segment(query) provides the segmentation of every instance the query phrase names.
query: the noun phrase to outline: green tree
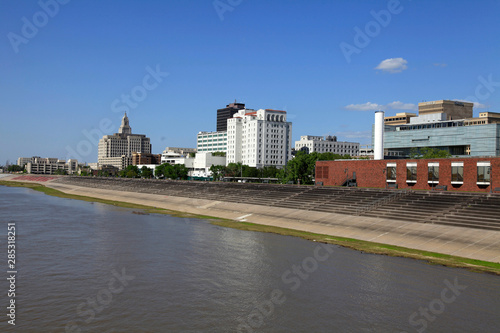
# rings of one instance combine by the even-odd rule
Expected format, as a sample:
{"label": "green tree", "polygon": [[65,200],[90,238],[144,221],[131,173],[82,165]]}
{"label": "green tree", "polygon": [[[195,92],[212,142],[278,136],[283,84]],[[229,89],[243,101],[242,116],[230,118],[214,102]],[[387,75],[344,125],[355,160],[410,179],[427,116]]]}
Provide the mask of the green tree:
{"label": "green tree", "polygon": [[162,177],[168,179],[187,179],[189,170],[184,166],[186,165],[180,164],[173,165],[166,163],[163,164],[155,168],[155,173],[157,177],[162,178]]}
{"label": "green tree", "polygon": [[240,162],[236,163],[229,163],[226,168],[226,175],[230,177],[240,177],[242,174],[242,163]]}
{"label": "green tree", "polygon": [[122,177],[131,178],[135,178],[140,177],[140,172],[139,168],[135,165],[129,165],[124,169],[119,172],[119,176]]}
{"label": "green tree", "polygon": [[165,168],[165,163],[160,165],[159,165],[155,167],[155,176],[159,178],[163,178],[165,177],[165,173],[164,166]]}
{"label": "green tree", "polygon": [[153,177],[153,170],[145,166],[144,165],[141,169],[141,175],[144,179],[145,178],[149,179]]}
{"label": "green tree", "polygon": [[209,170],[212,174],[213,180],[215,181],[219,180],[226,175],[226,167],[223,165],[212,165]]}
{"label": "green tree", "polygon": [[12,172],[16,172],[23,171],[24,168],[18,165],[9,165],[7,169],[7,171]]}
{"label": "green tree", "polygon": [[54,175],[67,175],[67,174],[66,170],[62,169],[58,169],[54,171]]}
{"label": "green tree", "polygon": [[211,153],[213,157],[214,156],[226,156],[226,152],[219,151],[217,152],[213,152]]}
{"label": "green tree", "polygon": [[260,169],[260,176],[263,178],[277,178],[280,171],[276,166],[264,166],[264,167]]}
{"label": "green tree", "polygon": [[443,150],[435,148],[427,147],[423,147],[421,148],[412,148],[410,151],[410,158],[413,159],[422,159],[443,158],[449,158],[453,156],[447,150]]}
{"label": "green tree", "polygon": [[242,173],[243,177],[254,177],[256,178],[260,176],[260,173],[258,169],[254,167],[251,167],[247,165],[242,165]]}
{"label": "green tree", "polygon": [[186,180],[188,177],[189,170],[188,169],[184,164],[175,164],[173,167],[173,171],[174,175],[173,179],[179,179]]}
{"label": "green tree", "polygon": [[279,172],[278,177],[283,184],[292,181],[296,183],[300,181],[300,184],[313,184],[313,180],[315,176],[315,167],[318,160],[352,159],[350,155],[342,155],[331,153],[332,152],[322,153],[315,152],[308,154],[303,151],[298,151],[293,159],[289,161],[285,168]]}

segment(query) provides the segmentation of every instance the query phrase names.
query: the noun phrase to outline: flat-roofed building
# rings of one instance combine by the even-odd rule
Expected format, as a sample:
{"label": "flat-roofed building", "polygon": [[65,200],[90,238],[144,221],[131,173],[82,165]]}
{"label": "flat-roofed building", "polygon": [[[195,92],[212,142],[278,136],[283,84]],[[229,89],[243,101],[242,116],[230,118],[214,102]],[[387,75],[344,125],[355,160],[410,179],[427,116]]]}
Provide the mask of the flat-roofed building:
{"label": "flat-roofed building", "polygon": [[222,131],[220,132],[199,132],[197,136],[197,151],[202,153],[207,152],[226,152],[227,148],[227,131]]}
{"label": "flat-roofed building", "polygon": [[337,141],[337,136],[313,136],[307,135],[305,136],[301,136],[299,141],[295,141],[295,150],[297,151],[302,150],[308,153],[316,152],[321,153],[331,152],[332,153],[342,155],[359,156],[359,143],[351,142]]}
{"label": "flat-roofed building", "polygon": [[49,158],[33,157],[30,161],[26,163],[26,169],[27,173],[34,174],[54,174],[58,170],[63,170],[67,174],[74,174],[78,169],[78,161],[75,159],[69,159],[68,161],[60,160],[56,158]]}
{"label": "flat-roofed building", "polygon": [[406,124],[410,122],[410,118],[418,116],[416,115],[418,114],[414,113],[402,112],[404,113],[397,113],[396,116],[392,116],[386,117],[384,119],[385,124],[388,125],[399,125]]}
{"label": "flat-roofed building", "polygon": [[184,155],[192,154],[197,152],[197,149],[195,148],[191,148],[173,147],[166,147],[164,151],[165,152],[169,152],[178,153]]}
{"label": "flat-roofed building", "polygon": [[457,101],[445,100],[437,100],[439,101],[422,102],[418,104],[419,115],[423,115],[435,113],[444,113],[448,116],[446,120],[453,120],[469,118],[473,118],[473,103]]}
{"label": "flat-roofed building", "polygon": [[492,112],[480,112],[479,117],[473,118],[473,103],[445,100],[419,103],[419,115],[408,117],[409,121],[405,123],[403,117],[399,117],[400,124],[397,120],[398,116],[385,118],[384,145],[385,156],[392,156],[409,157],[411,151],[426,147],[444,150],[455,156],[500,156],[500,113]]}
{"label": "flat-roofed building", "polygon": [[132,155],[132,165],[146,165],[144,164],[151,165],[159,165],[161,162],[161,154],[157,154],[139,153],[134,152]]}

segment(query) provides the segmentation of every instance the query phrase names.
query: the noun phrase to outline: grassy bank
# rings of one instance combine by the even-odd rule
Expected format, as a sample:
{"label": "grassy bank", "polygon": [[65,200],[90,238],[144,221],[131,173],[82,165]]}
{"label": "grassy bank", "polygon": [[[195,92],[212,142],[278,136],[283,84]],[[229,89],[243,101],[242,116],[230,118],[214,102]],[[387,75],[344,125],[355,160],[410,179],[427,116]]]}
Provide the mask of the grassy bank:
{"label": "grassy bank", "polygon": [[442,265],[450,267],[463,268],[477,272],[482,272],[500,275],[500,263],[496,263],[419,250],[360,240],[306,232],[297,230],[263,225],[245,222],[239,222],[207,216],[186,213],[148,206],[76,195],[66,193],[34,183],[13,182],[7,181],[0,181],[0,185],[21,187],[25,187],[42,192],[46,194],[59,197],[107,204],[125,208],[138,209],[146,213],[166,214],[178,217],[188,217],[206,219],[212,220],[212,224],[224,227],[228,227],[247,231],[266,232],[289,236],[300,237],[308,240],[334,244],[352,249],[369,253],[424,260],[432,264]]}
{"label": "grassy bank", "polygon": [[369,253],[424,260],[430,263],[449,267],[464,268],[477,272],[485,272],[500,275],[500,263],[490,262],[425,251],[373,242],[365,241],[354,239],[313,233],[297,230],[256,224],[245,222],[227,221],[213,221],[211,224],[243,230],[273,233],[289,236],[299,237],[313,241],[333,244],[352,249]]}
{"label": "grassy bank", "polygon": [[55,189],[53,189],[37,183],[2,181],[0,179],[0,185],[12,187],[25,187],[53,196],[70,199],[80,200],[90,202],[94,202],[111,205],[124,208],[137,209],[144,213],[165,214],[177,217],[194,217],[199,218],[210,219],[213,217],[204,216],[200,216],[192,214],[160,208],[143,205],[124,202],[103,199],[85,196],[70,194],[65,193]]}

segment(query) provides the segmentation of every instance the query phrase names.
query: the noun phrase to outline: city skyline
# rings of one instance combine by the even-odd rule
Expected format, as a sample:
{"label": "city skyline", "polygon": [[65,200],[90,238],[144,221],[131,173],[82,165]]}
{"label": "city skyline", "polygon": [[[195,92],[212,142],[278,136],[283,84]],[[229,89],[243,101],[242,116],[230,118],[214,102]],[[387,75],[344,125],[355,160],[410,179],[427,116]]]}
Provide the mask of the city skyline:
{"label": "city skyline", "polygon": [[499,47],[495,37],[499,29],[495,22],[500,3],[486,0],[479,6],[466,1],[444,2],[421,1],[337,2],[328,4],[318,1],[269,2],[261,1],[196,1],[188,3],[182,1],[141,3],[135,1],[99,3],[99,7],[74,1],[43,0],[39,2],[0,1],[0,58],[4,65],[1,79],[0,165],[9,159],[12,164],[19,156],[42,156],[77,159],[81,162],[97,162],[97,140],[117,131],[124,111],[130,116],[136,132],[149,136],[156,154],[168,146],[195,147],[198,131],[216,131],[216,112],[235,100],[253,109],[267,108],[286,111],[294,127],[292,143],[304,135],[336,135],[339,140],[370,144],[374,110],[383,109],[388,117],[404,111],[416,112],[418,102],[445,99],[475,101],[474,116],[480,111],[500,112],[500,76],[497,63]]}

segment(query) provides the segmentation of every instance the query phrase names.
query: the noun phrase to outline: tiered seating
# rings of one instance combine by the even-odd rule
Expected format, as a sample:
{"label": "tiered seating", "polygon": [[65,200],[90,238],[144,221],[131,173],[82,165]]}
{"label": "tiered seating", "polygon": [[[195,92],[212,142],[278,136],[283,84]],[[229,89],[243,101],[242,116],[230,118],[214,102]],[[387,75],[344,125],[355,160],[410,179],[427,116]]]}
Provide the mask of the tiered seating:
{"label": "tiered seating", "polygon": [[459,208],[462,203],[468,200],[471,196],[452,193],[436,193],[420,191],[418,192],[409,192],[407,195],[386,204],[381,205],[370,211],[364,213],[361,215],[368,216],[395,219],[413,222],[432,222],[431,217],[447,213],[449,209]]}
{"label": "tiered seating", "polygon": [[44,176],[40,176],[22,175],[24,176],[19,176],[12,179],[13,180],[20,181],[24,181],[43,182],[48,181],[56,178],[57,177]]}
{"label": "tiered seating", "polygon": [[475,197],[459,209],[454,210],[447,214],[436,219],[436,223],[478,228],[496,230],[500,231],[500,196],[495,195],[491,196],[481,196],[483,195]]}
{"label": "tiered seating", "polygon": [[[183,197],[278,207],[374,217],[414,222],[444,224],[458,226],[500,230],[500,195],[472,194],[444,192],[432,192],[420,191],[400,192],[392,190],[385,190],[333,187],[324,187],[266,184],[231,183],[184,181],[129,179],[122,178],[64,177],[55,181],[95,188]],[[394,196],[399,192],[401,196]]]}

